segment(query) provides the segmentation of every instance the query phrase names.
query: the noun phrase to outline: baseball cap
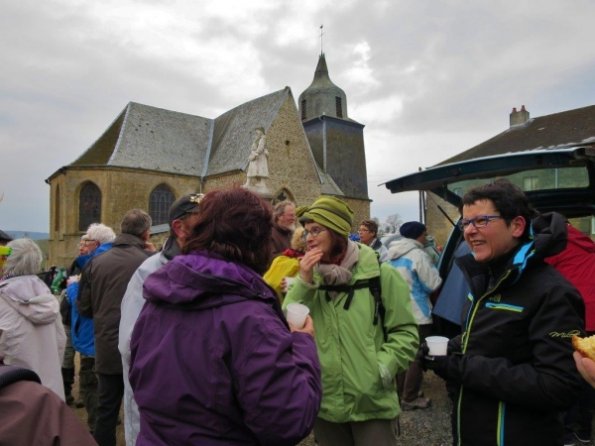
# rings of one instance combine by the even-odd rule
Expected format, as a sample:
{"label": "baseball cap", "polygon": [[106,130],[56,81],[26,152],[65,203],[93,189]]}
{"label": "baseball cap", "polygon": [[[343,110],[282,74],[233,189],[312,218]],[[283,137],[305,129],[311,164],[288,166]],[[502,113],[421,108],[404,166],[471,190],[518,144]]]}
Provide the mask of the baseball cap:
{"label": "baseball cap", "polygon": [[183,196],[174,202],[171,206],[169,210],[169,221],[170,225],[174,220],[181,218],[185,215],[191,213],[197,212],[199,208],[199,204],[205,194],[196,193],[188,194]]}

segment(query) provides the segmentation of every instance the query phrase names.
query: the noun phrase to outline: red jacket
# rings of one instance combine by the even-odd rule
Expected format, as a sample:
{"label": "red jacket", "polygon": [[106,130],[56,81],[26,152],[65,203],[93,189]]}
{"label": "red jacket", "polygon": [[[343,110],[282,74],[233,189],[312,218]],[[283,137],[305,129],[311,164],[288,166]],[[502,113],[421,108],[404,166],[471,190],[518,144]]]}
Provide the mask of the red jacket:
{"label": "red jacket", "polygon": [[560,253],[544,260],[554,267],[570,282],[578,289],[585,303],[585,327],[586,331],[591,332],[595,331],[595,242],[589,237],[569,224],[567,225],[568,231],[567,247]]}

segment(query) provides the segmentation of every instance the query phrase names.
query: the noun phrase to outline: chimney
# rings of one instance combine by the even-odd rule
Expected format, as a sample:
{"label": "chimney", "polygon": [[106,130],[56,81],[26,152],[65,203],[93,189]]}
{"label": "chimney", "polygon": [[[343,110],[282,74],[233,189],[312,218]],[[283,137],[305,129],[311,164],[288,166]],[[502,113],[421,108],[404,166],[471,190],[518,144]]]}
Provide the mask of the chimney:
{"label": "chimney", "polygon": [[512,109],[512,111],[509,116],[510,116],[510,127],[525,124],[529,120],[530,116],[529,112],[526,110],[524,105],[522,105],[521,110],[517,111],[516,107]]}

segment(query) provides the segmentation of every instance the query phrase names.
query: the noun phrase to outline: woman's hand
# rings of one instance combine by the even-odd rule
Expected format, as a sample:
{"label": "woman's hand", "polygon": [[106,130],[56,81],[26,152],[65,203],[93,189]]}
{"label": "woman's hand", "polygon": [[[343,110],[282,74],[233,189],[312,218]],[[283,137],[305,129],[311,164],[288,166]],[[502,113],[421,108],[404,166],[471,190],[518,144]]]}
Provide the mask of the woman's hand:
{"label": "woman's hand", "polygon": [[301,328],[297,328],[290,323],[289,322],[290,331],[293,332],[300,332],[308,334],[313,337],[314,337],[315,332],[314,331],[314,327],[312,317],[309,315],[307,315],[304,326]]}
{"label": "woman's hand", "polygon": [[584,357],[578,352],[575,351],[573,354],[577,368],[582,377],[593,387],[595,388],[595,362],[588,358]]}
{"label": "woman's hand", "polygon": [[318,264],[323,256],[323,251],[319,248],[314,248],[307,251],[300,261],[300,276],[304,282],[312,284],[313,280],[313,271],[314,267]]}

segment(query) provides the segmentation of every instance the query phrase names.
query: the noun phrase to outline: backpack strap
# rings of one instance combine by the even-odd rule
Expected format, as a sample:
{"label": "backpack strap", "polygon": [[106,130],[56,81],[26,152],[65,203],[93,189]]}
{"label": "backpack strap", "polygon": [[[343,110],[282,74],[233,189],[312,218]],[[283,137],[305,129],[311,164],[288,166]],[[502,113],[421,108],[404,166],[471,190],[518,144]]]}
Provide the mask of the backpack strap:
{"label": "backpack strap", "polygon": [[33,382],[41,383],[40,379],[34,371],[27,369],[15,366],[9,365],[0,365],[0,388],[2,388],[14,383],[14,382],[26,380],[27,381],[35,381]]}
{"label": "backpack strap", "polygon": [[347,298],[343,307],[347,311],[351,304],[356,289],[368,288],[374,299],[374,312],[373,325],[377,325],[379,321],[383,332],[384,341],[388,340],[388,335],[384,324],[385,310],[382,300],[380,275],[369,279],[361,279],[350,285],[320,285],[318,289],[325,291],[325,296],[327,301],[331,300],[329,293],[330,291],[347,293]]}

